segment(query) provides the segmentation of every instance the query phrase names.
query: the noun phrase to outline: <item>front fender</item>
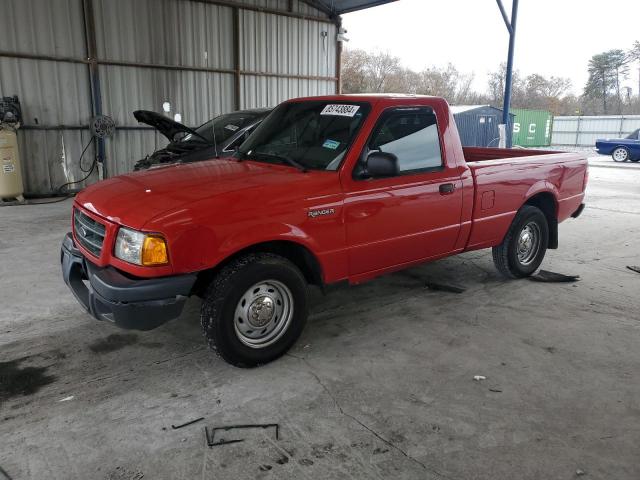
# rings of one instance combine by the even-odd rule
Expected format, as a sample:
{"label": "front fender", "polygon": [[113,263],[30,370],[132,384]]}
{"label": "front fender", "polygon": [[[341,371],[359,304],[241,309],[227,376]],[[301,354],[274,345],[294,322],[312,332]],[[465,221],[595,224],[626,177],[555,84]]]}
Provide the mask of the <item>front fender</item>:
{"label": "front fender", "polygon": [[232,234],[225,238],[216,248],[212,248],[207,260],[208,268],[214,267],[227,258],[241,251],[259,244],[264,243],[278,241],[286,241],[298,244],[304,247],[317,256],[319,250],[319,246],[313,238],[299,227],[293,225],[282,223],[270,223],[260,227],[258,231],[252,229],[240,231]]}

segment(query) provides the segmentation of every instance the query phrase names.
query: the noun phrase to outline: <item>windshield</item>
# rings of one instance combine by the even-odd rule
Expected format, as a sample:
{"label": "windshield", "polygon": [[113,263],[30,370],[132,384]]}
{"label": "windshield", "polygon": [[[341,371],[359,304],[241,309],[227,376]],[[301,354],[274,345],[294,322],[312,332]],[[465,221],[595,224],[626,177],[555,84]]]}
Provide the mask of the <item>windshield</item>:
{"label": "windshield", "polygon": [[214,143],[214,129],[215,131],[215,140],[219,146],[229,139],[240,130],[254,123],[264,113],[254,112],[236,112],[218,116],[194,130],[199,135],[187,134],[180,142],[187,142],[192,141],[199,142],[206,141],[213,145]]}
{"label": "windshield", "polygon": [[636,130],[626,137],[626,139],[639,139],[639,137],[640,129],[638,129]]}
{"label": "windshield", "polygon": [[370,110],[370,104],[363,102],[347,102],[306,101],[281,104],[266,118],[249,138],[240,146],[239,157],[268,162],[286,163],[306,169],[337,170],[343,158]]}

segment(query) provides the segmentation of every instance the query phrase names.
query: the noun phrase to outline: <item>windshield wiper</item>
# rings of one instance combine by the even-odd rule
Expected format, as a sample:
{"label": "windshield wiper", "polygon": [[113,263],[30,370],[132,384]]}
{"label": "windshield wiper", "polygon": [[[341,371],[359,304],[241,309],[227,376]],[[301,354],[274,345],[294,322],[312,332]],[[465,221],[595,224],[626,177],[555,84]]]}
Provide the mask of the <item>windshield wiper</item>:
{"label": "windshield wiper", "polygon": [[245,153],[245,158],[250,158],[256,156],[264,156],[280,160],[284,160],[285,162],[299,170],[304,173],[309,170],[304,166],[295,160],[288,156],[281,154],[274,154],[266,152],[254,152],[250,155]]}

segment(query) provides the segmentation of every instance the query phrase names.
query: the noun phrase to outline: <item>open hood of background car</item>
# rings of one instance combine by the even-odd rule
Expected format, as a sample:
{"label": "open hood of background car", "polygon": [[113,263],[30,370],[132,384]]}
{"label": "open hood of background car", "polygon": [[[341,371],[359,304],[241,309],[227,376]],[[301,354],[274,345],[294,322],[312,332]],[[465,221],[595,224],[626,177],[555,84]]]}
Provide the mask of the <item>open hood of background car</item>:
{"label": "open hood of background car", "polygon": [[151,126],[158,130],[163,135],[173,142],[177,134],[181,133],[190,134],[202,139],[200,135],[192,129],[161,114],[156,112],[144,110],[138,110],[133,112],[134,117],[140,122]]}

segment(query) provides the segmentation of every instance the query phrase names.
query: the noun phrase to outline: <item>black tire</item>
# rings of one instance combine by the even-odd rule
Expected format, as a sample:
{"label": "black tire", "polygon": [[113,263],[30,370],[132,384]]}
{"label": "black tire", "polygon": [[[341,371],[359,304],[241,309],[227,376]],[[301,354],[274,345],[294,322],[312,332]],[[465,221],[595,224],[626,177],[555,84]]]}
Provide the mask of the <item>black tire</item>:
{"label": "black tire", "polygon": [[[251,253],[234,260],[224,267],[214,278],[207,289],[201,309],[201,325],[210,348],[230,364],[240,367],[254,367],[274,360],[286,353],[299,337],[304,327],[308,314],[307,286],[304,276],[295,265],[283,257],[269,253]],[[236,312],[244,297],[257,283],[270,281],[284,285],[291,298],[292,311],[288,324],[271,344],[255,347],[248,346],[243,342],[241,333],[237,333]],[[277,313],[273,322],[278,320]]]}
{"label": "black tire", "polygon": [[[630,154],[629,150],[625,147],[616,147],[612,153],[611,155],[613,160],[616,162],[618,162],[622,163],[628,161],[630,157]],[[615,157],[618,156],[618,158]]]}
{"label": "black tire", "polygon": [[[529,276],[537,270],[544,258],[548,246],[549,234],[548,222],[542,211],[536,207],[529,205],[524,205],[517,213],[502,243],[498,247],[493,247],[492,251],[494,263],[499,272],[508,278],[521,278]],[[522,262],[518,254],[518,244],[521,234],[526,227],[536,230],[536,225],[539,233],[539,243],[535,254],[531,252],[532,258],[528,261]]]}

